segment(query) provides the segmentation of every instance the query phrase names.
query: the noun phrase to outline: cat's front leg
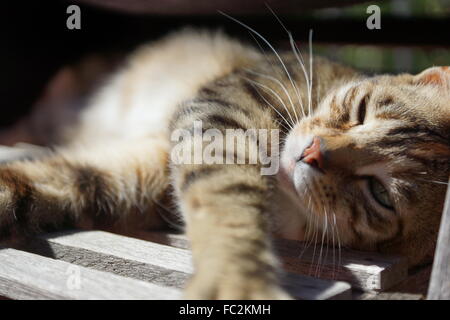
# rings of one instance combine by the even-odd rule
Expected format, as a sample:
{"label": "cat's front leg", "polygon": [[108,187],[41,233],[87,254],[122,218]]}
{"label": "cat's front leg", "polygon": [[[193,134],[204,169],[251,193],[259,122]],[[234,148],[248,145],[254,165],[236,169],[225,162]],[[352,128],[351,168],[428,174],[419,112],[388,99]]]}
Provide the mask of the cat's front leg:
{"label": "cat's front leg", "polygon": [[186,297],[190,299],[285,299],[290,298],[278,284],[278,263],[272,251],[269,237],[270,219],[268,214],[271,178],[261,175],[258,166],[244,165],[187,165],[175,168],[175,182],[182,210],[186,217],[187,233],[192,245],[195,273],[186,289]]}

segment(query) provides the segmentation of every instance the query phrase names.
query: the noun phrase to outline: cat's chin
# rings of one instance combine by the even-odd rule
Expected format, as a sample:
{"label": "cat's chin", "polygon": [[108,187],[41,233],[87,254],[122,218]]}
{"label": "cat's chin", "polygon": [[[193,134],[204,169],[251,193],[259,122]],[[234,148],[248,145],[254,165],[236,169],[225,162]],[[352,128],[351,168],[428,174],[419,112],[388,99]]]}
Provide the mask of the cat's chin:
{"label": "cat's chin", "polygon": [[285,180],[286,177],[281,177],[277,177],[279,182],[273,205],[273,211],[275,212],[276,222],[276,236],[281,238],[300,241],[305,241],[306,214],[305,207],[292,184]]}

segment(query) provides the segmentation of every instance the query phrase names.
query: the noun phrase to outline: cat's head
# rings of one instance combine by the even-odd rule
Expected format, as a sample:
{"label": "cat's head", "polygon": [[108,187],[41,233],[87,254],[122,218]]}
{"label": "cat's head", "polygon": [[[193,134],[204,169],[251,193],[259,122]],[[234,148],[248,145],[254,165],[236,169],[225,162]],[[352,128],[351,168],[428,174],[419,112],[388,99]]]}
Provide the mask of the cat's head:
{"label": "cat's head", "polygon": [[313,115],[300,121],[288,135],[281,159],[282,173],[298,201],[301,210],[312,227],[327,231],[330,236],[334,232],[343,245],[360,249],[369,249],[406,255],[412,265],[424,262],[433,256],[450,170],[450,67],[433,67],[417,75],[381,76],[357,79],[333,90],[324,98]]}

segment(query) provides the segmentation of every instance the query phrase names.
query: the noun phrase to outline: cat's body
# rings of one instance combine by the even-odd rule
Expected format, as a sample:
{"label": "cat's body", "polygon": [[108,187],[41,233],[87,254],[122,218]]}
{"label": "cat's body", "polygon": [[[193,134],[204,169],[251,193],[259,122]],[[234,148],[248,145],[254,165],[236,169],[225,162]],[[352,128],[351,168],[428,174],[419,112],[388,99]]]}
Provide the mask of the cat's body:
{"label": "cat's body", "polygon": [[[157,212],[155,202],[175,202],[177,211],[183,215],[192,247],[196,272],[188,288],[188,298],[286,298],[276,279],[277,262],[270,248],[271,236],[303,240],[311,236],[313,228],[323,232],[340,238],[340,244],[364,249],[403,253],[410,257],[411,265],[422,263],[432,255],[446,186],[431,181],[446,181],[450,170],[448,89],[446,79],[429,75],[367,78],[353,70],[317,57],[312,68],[314,83],[309,93],[304,71],[295,53],[265,54],[218,33],[184,31],[138,50],[93,99],[74,126],[61,130],[60,145],[53,154],[38,160],[10,163],[0,168],[0,237],[39,231],[49,225],[67,225],[88,228],[105,228],[125,233],[162,226],[163,222]],[[203,129],[280,129],[280,145],[284,147],[280,172],[275,175],[261,175],[262,164],[179,164],[171,161],[171,148],[179,141],[170,141],[173,130],[182,129],[192,133],[194,121],[202,121]],[[378,208],[375,200],[367,200],[367,188],[360,179],[376,174],[386,189],[392,188],[391,200],[384,198],[380,184],[370,182],[386,208]],[[369,99],[374,105],[397,104],[401,112],[391,109],[376,115],[369,106]],[[382,124],[372,123],[369,132],[357,132],[365,119],[374,119],[379,116]],[[406,111],[408,100],[424,104],[412,115]],[[361,95],[364,99],[363,111],[349,111],[354,104],[361,105]],[[423,180],[412,181],[418,172],[428,171]],[[318,112],[298,123],[310,108]],[[415,121],[417,128],[411,125],[406,129],[404,119]],[[419,93],[427,84],[431,83],[427,93]],[[246,157],[235,150],[233,158]],[[188,146],[197,142],[193,140],[182,142]],[[415,138],[421,147],[409,154],[416,147]],[[385,170],[379,163],[387,163]]]}

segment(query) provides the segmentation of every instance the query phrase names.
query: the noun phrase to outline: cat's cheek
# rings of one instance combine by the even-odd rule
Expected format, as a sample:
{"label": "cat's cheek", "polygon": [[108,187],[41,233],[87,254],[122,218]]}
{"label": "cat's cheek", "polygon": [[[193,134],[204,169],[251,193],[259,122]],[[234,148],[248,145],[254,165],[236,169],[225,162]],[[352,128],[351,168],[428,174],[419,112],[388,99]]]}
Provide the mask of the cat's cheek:
{"label": "cat's cheek", "polygon": [[296,228],[291,228],[287,230],[284,230],[284,232],[282,236],[280,236],[284,239],[299,241],[303,242],[307,240],[306,235],[306,229],[304,225],[303,226]]}
{"label": "cat's cheek", "polygon": [[307,240],[306,233],[306,225],[303,225],[301,229],[299,231],[299,239],[297,240],[301,241],[305,241]]}
{"label": "cat's cheek", "polygon": [[282,233],[281,237],[285,239],[293,240],[298,241],[305,241],[306,239],[306,221],[305,217],[301,214],[299,215],[297,211],[297,214],[286,221],[285,222],[283,228],[281,229]]}

